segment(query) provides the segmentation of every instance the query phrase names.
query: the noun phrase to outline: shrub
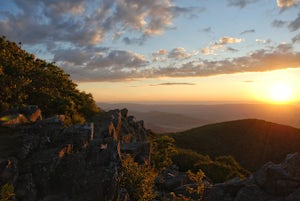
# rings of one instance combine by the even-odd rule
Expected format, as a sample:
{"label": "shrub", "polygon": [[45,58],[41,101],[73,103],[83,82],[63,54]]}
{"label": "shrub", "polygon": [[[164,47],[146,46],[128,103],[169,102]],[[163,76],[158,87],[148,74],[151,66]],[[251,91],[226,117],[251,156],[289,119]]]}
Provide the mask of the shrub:
{"label": "shrub", "polygon": [[177,151],[174,146],[174,139],[168,136],[164,135],[163,135],[154,139],[152,144],[153,148],[152,161],[153,159],[154,167],[159,171],[160,171],[167,167],[171,166],[173,162],[172,161],[171,157],[175,154],[177,153]]}
{"label": "shrub", "polygon": [[122,175],[121,184],[128,192],[130,196],[130,199],[134,201],[140,201],[151,200],[156,197],[156,196],[153,190],[154,184],[155,179],[157,175],[154,170],[150,167],[145,165],[139,165],[138,163],[134,162],[134,159],[129,155],[125,155],[123,160],[122,161]]}

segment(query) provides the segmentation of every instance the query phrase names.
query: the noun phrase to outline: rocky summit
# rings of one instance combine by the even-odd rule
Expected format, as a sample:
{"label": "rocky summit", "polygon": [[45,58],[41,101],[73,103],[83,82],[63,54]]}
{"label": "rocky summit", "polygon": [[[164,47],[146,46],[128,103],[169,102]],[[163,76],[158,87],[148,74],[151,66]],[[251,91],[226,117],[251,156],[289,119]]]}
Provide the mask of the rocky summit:
{"label": "rocky summit", "polygon": [[25,123],[16,120],[17,125],[11,126],[13,121],[10,122],[10,126],[1,126],[1,141],[6,143],[0,143],[0,187],[4,184],[12,184],[15,188],[15,200],[26,201],[71,201],[120,200],[124,199],[124,192],[127,189],[121,189],[120,185],[121,169],[121,151],[130,152],[138,162],[146,162],[150,160],[150,143],[145,140],[148,133],[142,121],[135,121],[135,117],[127,116],[127,109],[104,112],[92,123],[85,125],[75,125],[68,127],[63,126],[63,116],[56,116],[42,120],[37,118],[33,121]]}
{"label": "rocky summit", "polygon": [[[128,116],[128,109],[106,111],[95,116],[91,122],[85,125],[73,125],[68,127],[64,126],[64,115],[58,115],[50,118],[42,119],[41,112],[38,108],[31,106],[31,111],[14,111],[14,115],[6,114],[5,118],[1,118],[0,134],[0,186],[7,184],[14,186],[15,195],[12,200],[23,201],[123,201],[137,200],[130,197],[128,191],[121,185],[122,171],[121,153],[127,153],[133,156],[135,162],[142,164],[151,164],[150,154],[151,146],[147,138],[152,132],[144,128],[144,121],[136,121],[133,116]],[[285,160],[277,164],[269,162],[256,171],[248,178],[243,180],[236,178],[223,183],[213,185],[210,179],[206,177],[202,180],[205,194],[191,193],[187,190],[191,188],[197,189],[199,184],[191,180],[185,172],[179,172],[178,167],[173,165],[160,173],[155,182],[155,193],[158,200],[175,200],[169,195],[186,196],[194,200],[215,201],[300,201],[300,154],[294,153],[286,156]]]}

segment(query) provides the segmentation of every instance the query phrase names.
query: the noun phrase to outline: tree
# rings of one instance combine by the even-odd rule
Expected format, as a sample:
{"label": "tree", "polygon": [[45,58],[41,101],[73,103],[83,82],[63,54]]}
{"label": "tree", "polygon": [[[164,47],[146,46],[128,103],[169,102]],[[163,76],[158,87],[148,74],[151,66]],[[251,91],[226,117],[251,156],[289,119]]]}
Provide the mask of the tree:
{"label": "tree", "polygon": [[169,166],[173,163],[171,158],[174,154],[178,153],[177,152],[174,146],[174,139],[170,137],[165,135],[162,135],[154,139],[152,144],[153,148],[152,161],[153,159],[154,167],[159,171],[160,171]]}
{"label": "tree", "polygon": [[43,116],[51,116],[57,114],[63,114],[73,123],[82,123],[96,113],[100,112],[91,94],[87,94],[78,90],[76,84],[71,80],[69,75],[53,63],[48,63],[21,49],[16,43],[8,41],[4,37],[0,37],[0,112],[13,108],[21,107],[25,105],[38,105],[41,109],[43,113]]}

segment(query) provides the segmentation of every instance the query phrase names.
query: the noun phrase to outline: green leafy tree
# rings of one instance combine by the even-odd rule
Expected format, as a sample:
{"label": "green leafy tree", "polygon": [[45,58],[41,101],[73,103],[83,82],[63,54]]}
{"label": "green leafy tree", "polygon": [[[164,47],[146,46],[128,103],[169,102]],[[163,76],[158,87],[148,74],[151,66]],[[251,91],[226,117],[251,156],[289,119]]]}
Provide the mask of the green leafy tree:
{"label": "green leafy tree", "polygon": [[177,151],[174,146],[174,139],[170,137],[165,135],[161,135],[154,139],[152,144],[153,148],[152,161],[153,159],[154,167],[159,171],[160,171],[169,166],[172,165],[172,156],[177,153]]}
{"label": "green leafy tree", "polygon": [[138,163],[134,162],[134,159],[129,155],[125,155],[123,160],[122,161],[122,175],[121,184],[128,192],[132,201],[145,201],[152,200],[156,196],[153,190],[154,186],[154,182],[157,175],[154,170],[150,167],[146,165],[139,165]]}
{"label": "green leafy tree", "polygon": [[49,116],[57,114],[65,114],[71,123],[82,123],[96,113],[100,112],[91,94],[87,94],[78,90],[76,85],[64,71],[53,63],[48,63],[23,50],[16,44],[7,40],[3,37],[0,37],[0,84],[1,88],[0,93],[0,112],[13,108],[20,107],[27,105],[38,105],[42,110],[44,116]]}

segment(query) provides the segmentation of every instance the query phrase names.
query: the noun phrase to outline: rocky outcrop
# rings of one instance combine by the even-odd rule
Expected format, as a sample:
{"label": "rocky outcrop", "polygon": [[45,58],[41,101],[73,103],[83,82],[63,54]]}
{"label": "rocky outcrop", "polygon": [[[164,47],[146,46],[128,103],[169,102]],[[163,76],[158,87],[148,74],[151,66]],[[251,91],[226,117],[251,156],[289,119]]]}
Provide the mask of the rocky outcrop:
{"label": "rocky outcrop", "polygon": [[284,161],[279,164],[275,164],[271,162],[267,163],[260,169],[253,174],[246,180],[233,179],[225,183],[215,185],[211,188],[206,189],[204,201],[245,201],[243,200],[252,201],[274,201],[272,200],[281,201],[300,201],[300,154],[296,153],[287,155]]}
{"label": "rocky outcrop", "polygon": [[137,122],[131,117],[127,117],[127,109],[104,112],[101,117],[93,123],[85,125],[76,125],[65,128],[63,124],[64,117],[60,115],[32,123],[5,128],[5,132],[9,130],[8,137],[14,136],[21,142],[14,152],[1,153],[2,159],[0,157],[0,186],[6,183],[12,184],[15,188],[16,200],[25,201],[71,201],[124,200],[130,200],[126,190],[120,187],[121,171],[121,146],[127,147],[125,152],[129,150],[140,163],[149,160],[150,150],[150,145],[146,140],[147,132],[143,126],[142,122]]}
{"label": "rocky outcrop", "polygon": [[1,114],[0,123],[1,126],[5,126],[12,127],[23,124],[35,122],[42,119],[41,111],[38,106],[34,105],[30,105],[25,107],[13,109]]}

